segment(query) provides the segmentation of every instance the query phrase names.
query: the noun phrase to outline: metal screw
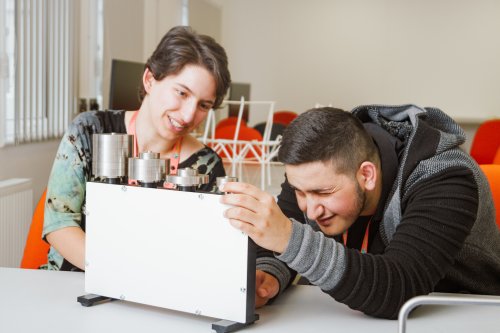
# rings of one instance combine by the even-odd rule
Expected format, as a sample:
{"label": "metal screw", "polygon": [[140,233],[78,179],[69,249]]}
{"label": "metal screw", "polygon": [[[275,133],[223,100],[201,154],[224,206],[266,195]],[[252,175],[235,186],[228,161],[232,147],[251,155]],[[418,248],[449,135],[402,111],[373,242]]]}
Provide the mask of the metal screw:
{"label": "metal screw", "polygon": [[203,194],[199,194],[198,197],[200,200],[203,200],[204,198]]}
{"label": "metal screw", "polygon": [[195,314],[197,315],[201,315],[201,310],[197,309],[196,311],[195,309]]}
{"label": "metal screw", "polygon": [[122,191],[126,192],[127,190],[127,188],[124,184],[121,188]]}
{"label": "metal screw", "polygon": [[240,290],[243,294],[244,293],[246,292],[246,288],[242,287],[241,286]]}
{"label": "metal screw", "polygon": [[120,300],[125,300],[125,295],[121,294],[123,295],[120,295]]}

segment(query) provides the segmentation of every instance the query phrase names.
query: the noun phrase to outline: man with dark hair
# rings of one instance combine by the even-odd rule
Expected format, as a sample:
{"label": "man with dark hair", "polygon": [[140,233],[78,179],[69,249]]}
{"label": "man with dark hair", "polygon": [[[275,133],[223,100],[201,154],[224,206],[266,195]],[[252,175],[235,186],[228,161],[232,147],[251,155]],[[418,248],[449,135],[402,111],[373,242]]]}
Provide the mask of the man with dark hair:
{"label": "man with dark hair", "polygon": [[463,131],[452,119],[438,109],[406,106],[365,106],[356,108],[351,113],[332,108],[312,109],[300,115],[285,131],[278,158],[285,164],[286,178],[276,204],[272,196],[250,185],[241,183],[227,183],[223,190],[231,193],[223,197],[223,202],[234,206],[225,212],[232,225],[246,233],[261,247],[257,261],[257,305],[261,306],[278,295],[291,283],[296,273],[334,298],[352,308],[376,317],[395,318],[404,302],[415,296],[437,291],[500,295],[500,232],[495,223],[495,211],[487,180],[475,162],[459,146],[466,140]]}

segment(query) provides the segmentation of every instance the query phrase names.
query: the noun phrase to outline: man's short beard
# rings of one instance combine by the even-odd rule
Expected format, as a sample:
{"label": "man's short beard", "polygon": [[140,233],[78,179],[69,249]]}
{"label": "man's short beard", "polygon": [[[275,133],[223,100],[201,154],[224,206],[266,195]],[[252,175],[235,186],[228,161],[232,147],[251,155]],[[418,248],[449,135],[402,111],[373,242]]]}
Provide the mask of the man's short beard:
{"label": "man's short beard", "polygon": [[356,205],[359,207],[356,207],[358,211],[356,219],[359,218],[363,210],[365,209],[366,205],[367,197],[366,199],[366,194],[362,189],[358,182],[356,180],[356,194],[357,196],[356,201]]}

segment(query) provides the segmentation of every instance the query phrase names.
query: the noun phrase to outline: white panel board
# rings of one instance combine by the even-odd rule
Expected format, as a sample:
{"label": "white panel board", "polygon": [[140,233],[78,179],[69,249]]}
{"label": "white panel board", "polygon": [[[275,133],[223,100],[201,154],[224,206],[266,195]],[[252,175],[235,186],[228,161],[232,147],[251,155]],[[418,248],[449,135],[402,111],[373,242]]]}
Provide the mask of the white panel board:
{"label": "white panel board", "polygon": [[231,226],[222,213],[228,207],[221,204],[219,195],[88,182],[87,186],[86,203],[86,259],[85,292],[212,317],[245,323],[252,320],[254,311],[255,277],[255,256],[250,247],[249,238]]}

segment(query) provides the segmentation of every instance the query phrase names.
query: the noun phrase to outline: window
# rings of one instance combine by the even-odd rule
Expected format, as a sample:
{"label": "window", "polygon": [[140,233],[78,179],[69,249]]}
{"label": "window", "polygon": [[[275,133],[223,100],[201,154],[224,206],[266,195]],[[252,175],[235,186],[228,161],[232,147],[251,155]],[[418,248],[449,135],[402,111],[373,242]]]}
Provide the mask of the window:
{"label": "window", "polygon": [[[79,21],[87,19],[79,16],[80,2],[72,0],[2,0],[0,6],[0,147],[5,145],[39,141],[61,137],[77,111],[79,57],[85,56],[79,54]],[[98,23],[97,15],[87,12]],[[89,1],[98,4],[100,0]],[[96,29],[96,32],[102,34],[102,30]]]}
{"label": "window", "polygon": [[3,147],[5,141],[13,140],[13,88],[11,83],[13,82],[13,62],[8,59],[13,59],[14,51],[14,34],[13,30],[14,22],[14,1],[2,1],[0,4],[0,85],[0,147]]}

